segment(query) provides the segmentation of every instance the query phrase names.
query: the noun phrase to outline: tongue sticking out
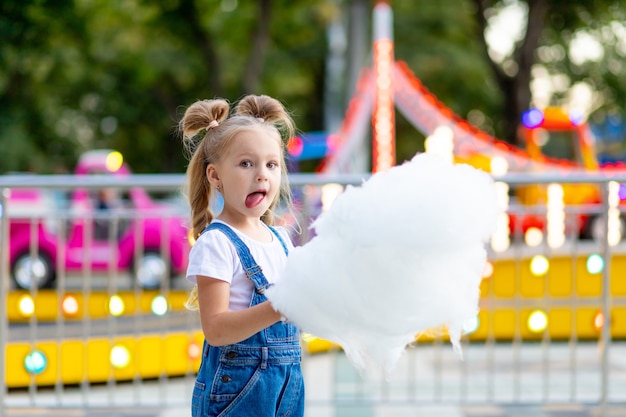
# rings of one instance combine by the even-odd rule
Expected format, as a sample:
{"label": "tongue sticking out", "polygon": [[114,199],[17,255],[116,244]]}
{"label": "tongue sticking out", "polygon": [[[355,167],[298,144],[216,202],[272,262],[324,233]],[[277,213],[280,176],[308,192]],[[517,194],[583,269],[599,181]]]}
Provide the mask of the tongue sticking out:
{"label": "tongue sticking out", "polygon": [[256,192],[248,195],[245,202],[247,208],[251,208],[259,204],[263,199],[265,195],[265,193],[260,192]]}

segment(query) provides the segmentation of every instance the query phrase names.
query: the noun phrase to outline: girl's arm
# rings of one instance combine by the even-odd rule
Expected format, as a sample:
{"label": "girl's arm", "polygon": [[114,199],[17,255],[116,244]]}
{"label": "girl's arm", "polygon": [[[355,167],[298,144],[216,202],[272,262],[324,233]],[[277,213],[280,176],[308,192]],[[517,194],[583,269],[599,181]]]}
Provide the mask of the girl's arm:
{"label": "girl's arm", "polygon": [[228,311],[229,303],[230,283],[209,277],[197,276],[199,310],[202,328],[206,339],[209,344],[215,346],[221,346],[240,342],[280,320],[281,314],[274,310],[271,303],[267,301],[244,310],[234,311]]}

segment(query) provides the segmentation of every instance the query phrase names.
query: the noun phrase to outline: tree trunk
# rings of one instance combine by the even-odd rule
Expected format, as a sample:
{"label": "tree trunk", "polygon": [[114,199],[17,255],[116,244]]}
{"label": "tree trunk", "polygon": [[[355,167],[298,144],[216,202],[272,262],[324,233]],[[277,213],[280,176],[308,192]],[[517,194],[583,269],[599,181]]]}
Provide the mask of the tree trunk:
{"label": "tree trunk", "polygon": [[483,53],[494,75],[503,98],[504,108],[502,122],[503,139],[512,144],[523,145],[517,133],[522,113],[530,107],[532,97],[530,89],[531,71],[535,61],[535,52],[539,44],[540,37],[546,23],[546,19],[550,6],[550,0],[527,0],[528,10],[528,15],[525,38],[517,44],[511,58],[515,62],[516,68],[512,75],[506,74],[500,65],[492,60],[488,53],[488,46],[484,36],[486,27],[488,23],[485,14],[489,4],[489,0],[473,0],[477,10],[477,18],[480,38],[483,48]]}
{"label": "tree trunk", "polygon": [[532,98],[530,87],[531,77],[531,71],[536,59],[536,52],[542,32],[546,24],[546,18],[550,6],[550,2],[546,0],[528,0],[528,16],[526,34],[522,42],[517,45],[513,57],[519,69],[513,78],[513,91],[508,92],[511,96],[510,102],[507,107],[511,111],[507,111],[505,122],[506,126],[505,134],[508,140],[512,143],[520,143],[521,139],[517,137],[517,131],[521,118],[522,113],[527,110],[530,106]]}
{"label": "tree trunk", "polygon": [[178,10],[184,21],[188,23],[187,27],[191,35],[191,40],[199,46],[205,65],[207,74],[211,74],[207,78],[208,87],[209,91],[204,95],[211,96],[223,96],[223,92],[221,78],[221,67],[217,53],[209,35],[203,28],[199,18],[203,13],[197,9],[194,0],[184,0],[180,2]]}
{"label": "tree trunk", "polygon": [[252,47],[248,59],[248,63],[245,70],[243,82],[243,89],[245,94],[258,93],[258,88],[260,79],[262,72],[264,59],[269,39],[269,33],[271,14],[271,0],[260,0],[257,2],[259,10],[257,24],[252,36]]}

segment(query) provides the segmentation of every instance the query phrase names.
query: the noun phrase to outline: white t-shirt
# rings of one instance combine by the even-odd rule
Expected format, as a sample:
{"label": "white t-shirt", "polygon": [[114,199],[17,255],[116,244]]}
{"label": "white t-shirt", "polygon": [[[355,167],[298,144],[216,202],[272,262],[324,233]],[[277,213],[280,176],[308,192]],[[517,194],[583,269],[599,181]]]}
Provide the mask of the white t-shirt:
{"label": "white t-shirt", "polygon": [[[234,245],[228,237],[220,230],[208,230],[201,235],[190,250],[186,278],[190,281],[197,284],[197,276],[209,277],[230,283],[230,296],[229,311],[241,310],[249,307],[254,288],[254,284],[246,275]],[[268,243],[256,241],[232,227],[231,228],[248,247],[253,258],[261,268],[265,277],[269,283],[275,283],[280,280],[286,267],[287,257],[281,243],[269,229],[273,240]],[[283,227],[276,227],[289,251],[293,250],[293,245],[287,232]],[[213,221],[224,223],[218,220]]]}

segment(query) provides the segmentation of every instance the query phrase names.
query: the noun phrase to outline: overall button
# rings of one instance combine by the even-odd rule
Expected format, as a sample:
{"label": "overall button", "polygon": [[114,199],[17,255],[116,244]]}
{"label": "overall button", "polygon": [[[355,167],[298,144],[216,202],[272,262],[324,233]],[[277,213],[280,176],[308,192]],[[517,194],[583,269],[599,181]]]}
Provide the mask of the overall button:
{"label": "overall button", "polygon": [[221,381],[227,383],[225,382],[229,382],[233,380],[232,379],[231,377],[227,375],[223,375],[221,378]]}
{"label": "overall button", "polygon": [[231,359],[235,358],[237,355],[238,354],[234,351],[230,351],[227,353],[227,357]]}

